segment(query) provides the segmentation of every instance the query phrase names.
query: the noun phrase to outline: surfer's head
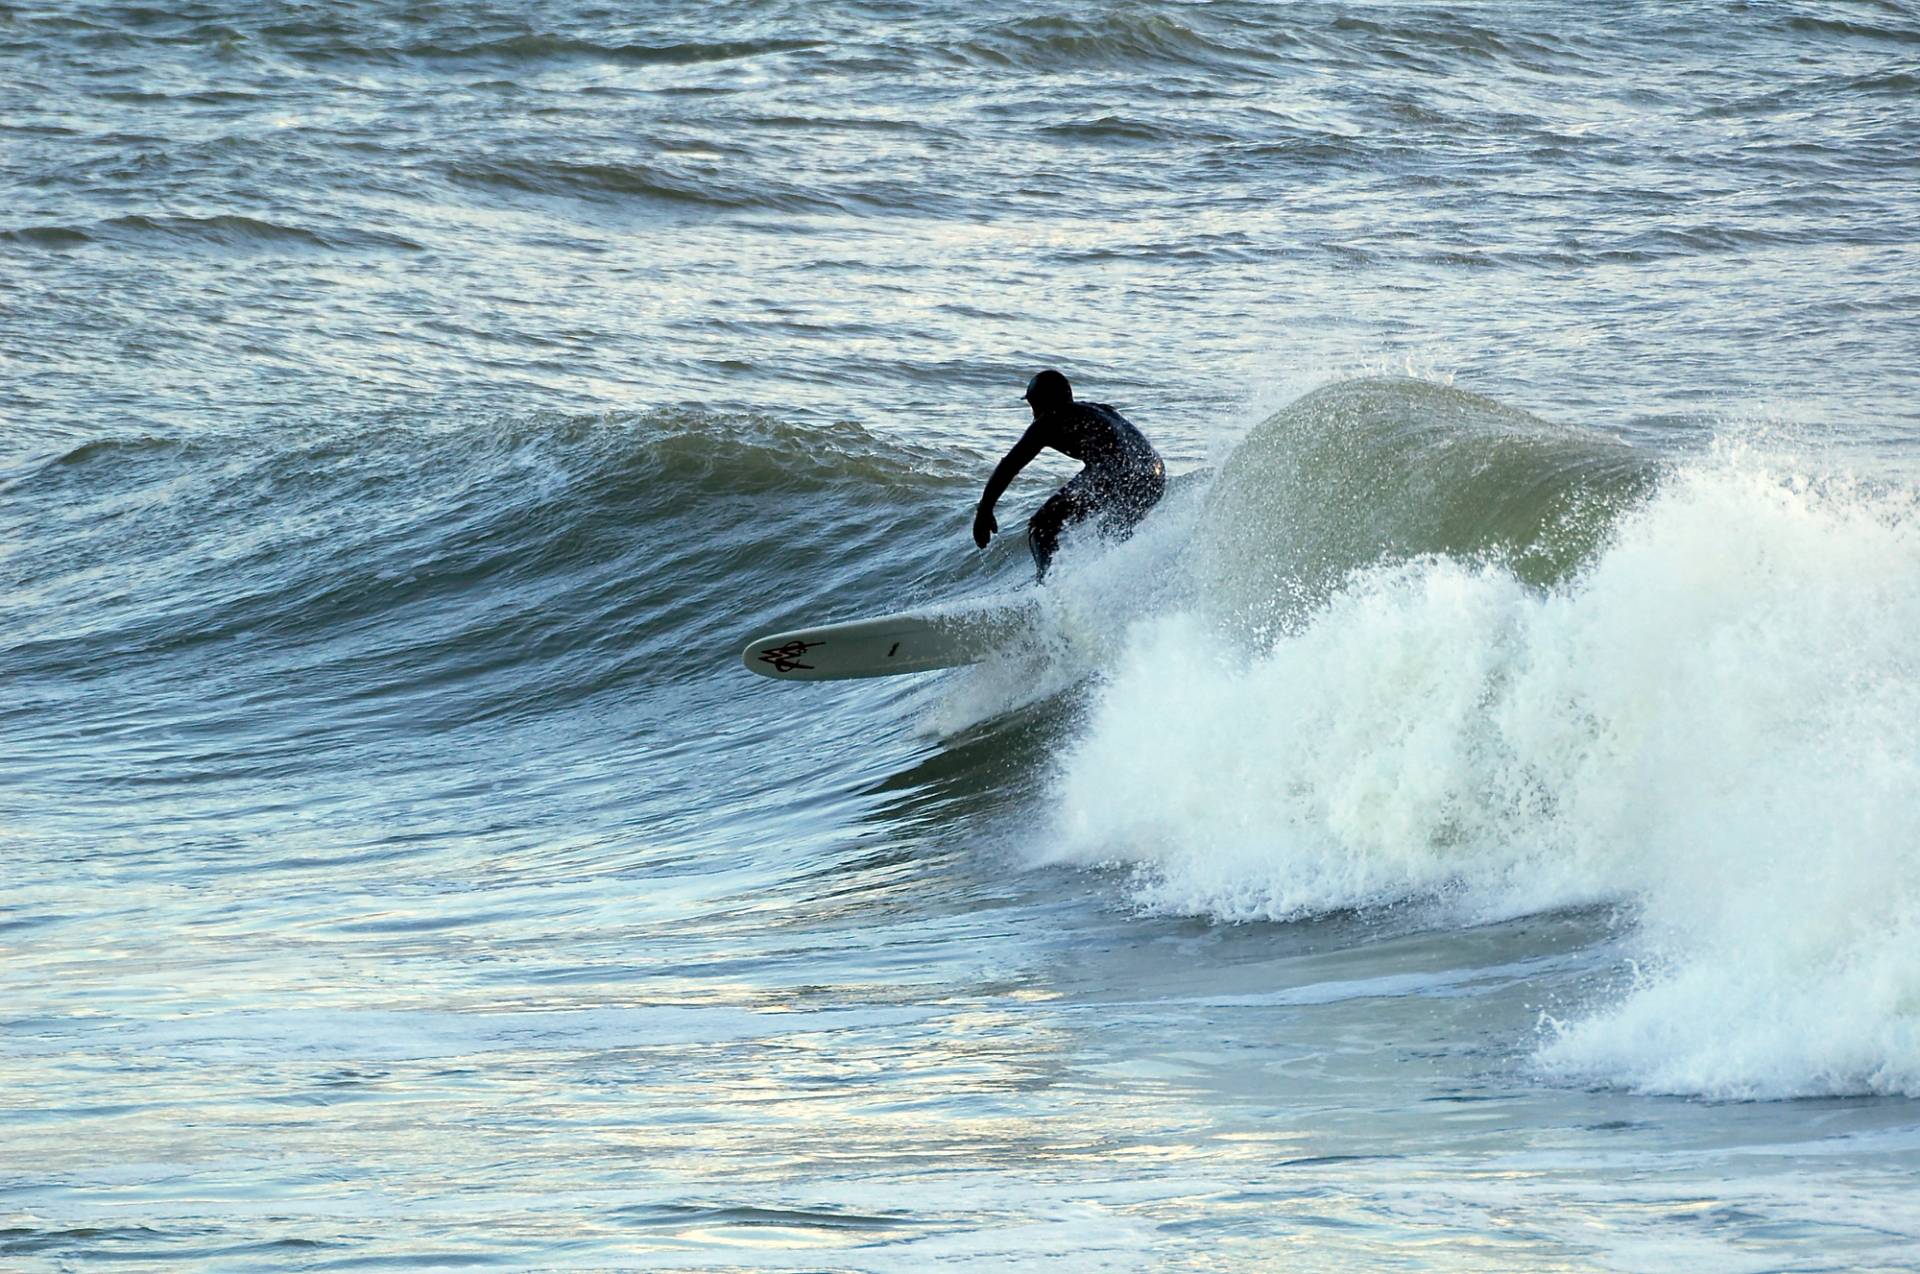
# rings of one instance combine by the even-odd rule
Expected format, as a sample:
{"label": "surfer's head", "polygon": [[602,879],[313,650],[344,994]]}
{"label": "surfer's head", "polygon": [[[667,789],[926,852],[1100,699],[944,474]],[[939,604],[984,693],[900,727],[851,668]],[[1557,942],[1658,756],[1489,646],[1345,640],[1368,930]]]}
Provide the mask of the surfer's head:
{"label": "surfer's head", "polygon": [[1072,390],[1066,377],[1056,369],[1045,369],[1036,374],[1029,382],[1023,398],[1031,405],[1036,418],[1071,405],[1073,401]]}

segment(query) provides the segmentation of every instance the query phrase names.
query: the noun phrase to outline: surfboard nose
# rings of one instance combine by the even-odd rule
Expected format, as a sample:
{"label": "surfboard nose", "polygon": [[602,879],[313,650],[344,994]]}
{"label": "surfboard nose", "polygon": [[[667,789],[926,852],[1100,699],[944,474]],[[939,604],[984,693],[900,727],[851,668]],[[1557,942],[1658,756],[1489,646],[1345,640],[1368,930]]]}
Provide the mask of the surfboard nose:
{"label": "surfboard nose", "polygon": [[809,662],[810,652],[824,644],[821,640],[808,641],[802,634],[780,634],[750,641],[742,653],[742,662],[751,671],[770,678],[800,680],[815,679],[804,675],[810,673],[821,674],[818,664]]}

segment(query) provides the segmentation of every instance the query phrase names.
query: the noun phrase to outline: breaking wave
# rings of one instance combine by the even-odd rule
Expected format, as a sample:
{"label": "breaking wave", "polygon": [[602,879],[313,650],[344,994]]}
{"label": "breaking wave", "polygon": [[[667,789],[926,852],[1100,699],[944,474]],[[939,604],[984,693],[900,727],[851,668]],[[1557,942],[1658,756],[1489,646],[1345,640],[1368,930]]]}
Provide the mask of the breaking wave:
{"label": "breaking wave", "polygon": [[1306,399],[1254,434],[1222,471],[1194,556],[1206,587],[1191,604],[1139,624],[1061,770],[1058,855],[1130,868],[1140,906],[1225,921],[1282,920],[1352,908],[1434,904],[1460,924],[1597,902],[1620,906],[1637,972],[1624,994],[1550,1012],[1537,1063],[1554,1077],[1715,1098],[1920,1091],[1920,738],[1920,506],[1910,492],[1807,471],[1792,459],[1731,442],[1661,472],[1617,444],[1565,432],[1455,391],[1378,381]]}

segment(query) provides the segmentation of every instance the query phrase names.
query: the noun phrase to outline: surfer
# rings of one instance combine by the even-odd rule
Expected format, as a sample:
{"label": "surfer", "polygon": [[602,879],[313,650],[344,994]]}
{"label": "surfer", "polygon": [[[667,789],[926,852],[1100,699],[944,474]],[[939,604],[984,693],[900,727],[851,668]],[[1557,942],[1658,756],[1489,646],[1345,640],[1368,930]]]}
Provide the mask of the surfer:
{"label": "surfer", "polygon": [[1044,449],[1050,447],[1084,464],[1082,471],[1052,495],[1028,522],[1029,545],[1037,567],[1037,578],[1043,581],[1064,529],[1093,519],[1102,532],[1124,539],[1161,498],[1165,488],[1164,463],[1140,431],[1109,405],[1075,400],[1066,376],[1049,368],[1033,376],[1023,396],[1032,409],[1033,423],[995,468],[986,485],[973,522],[973,538],[983,550],[999,528],[992,509],[1016,475]]}

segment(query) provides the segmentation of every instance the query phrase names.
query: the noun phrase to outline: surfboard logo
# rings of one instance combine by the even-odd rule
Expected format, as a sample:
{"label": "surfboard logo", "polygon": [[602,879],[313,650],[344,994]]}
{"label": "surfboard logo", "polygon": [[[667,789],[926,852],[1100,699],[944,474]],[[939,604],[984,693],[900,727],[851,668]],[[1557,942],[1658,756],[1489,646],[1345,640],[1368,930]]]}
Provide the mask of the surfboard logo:
{"label": "surfboard logo", "polygon": [[770,665],[775,672],[784,674],[799,670],[811,670],[814,666],[800,661],[807,650],[825,643],[819,642],[807,642],[796,639],[783,645],[761,651],[758,656],[759,661]]}

